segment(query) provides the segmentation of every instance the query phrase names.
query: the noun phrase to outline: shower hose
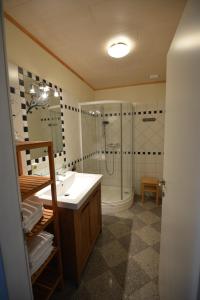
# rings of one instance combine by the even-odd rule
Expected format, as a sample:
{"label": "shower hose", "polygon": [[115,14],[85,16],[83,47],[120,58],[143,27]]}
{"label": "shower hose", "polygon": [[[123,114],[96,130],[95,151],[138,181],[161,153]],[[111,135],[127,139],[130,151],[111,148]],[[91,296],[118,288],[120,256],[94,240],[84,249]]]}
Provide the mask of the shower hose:
{"label": "shower hose", "polygon": [[105,162],[106,170],[108,174],[108,175],[112,176],[114,173],[114,151],[112,151],[112,170],[110,171],[108,167],[108,162],[106,158],[106,150],[107,152],[106,147],[107,143],[106,136],[106,131],[105,134],[105,148],[104,146],[105,154]]}

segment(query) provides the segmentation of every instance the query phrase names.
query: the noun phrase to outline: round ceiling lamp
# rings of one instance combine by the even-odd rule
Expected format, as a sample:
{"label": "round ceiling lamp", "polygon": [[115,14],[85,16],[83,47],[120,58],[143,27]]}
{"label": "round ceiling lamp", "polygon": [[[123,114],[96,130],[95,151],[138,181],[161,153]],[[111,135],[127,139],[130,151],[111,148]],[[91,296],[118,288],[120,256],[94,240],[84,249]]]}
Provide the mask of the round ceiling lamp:
{"label": "round ceiling lamp", "polygon": [[109,45],[108,51],[107,49],[109,55],[114,58],[120,58],[126,56],[130,52],[130,48],[127,44],[122,42],[117,42],[119,43],[115,43],[110,46]]}

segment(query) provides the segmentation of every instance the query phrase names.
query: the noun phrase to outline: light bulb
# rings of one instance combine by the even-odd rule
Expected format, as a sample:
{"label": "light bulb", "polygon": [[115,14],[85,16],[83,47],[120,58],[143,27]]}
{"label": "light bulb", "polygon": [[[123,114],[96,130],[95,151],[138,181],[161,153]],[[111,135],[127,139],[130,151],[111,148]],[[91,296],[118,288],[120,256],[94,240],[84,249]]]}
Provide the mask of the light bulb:
{"label": "light bulb", "polygon": [[48,95],[46,91],[44,91],[41,96],[42,96],[43,99],[47,99]]}
{"label": "light bulb", "polygon": [[112,44],[108,49],[108,54],[112,57],[116,58],[120,58],[126,56],[130,52],[130,48],[127,44],[120,42],[118,43]]}
{"label": "light bulb", "polygon": [[45,91],[43,92],[48,92],[49,90],[49,86],[45,85],[43,89]]}
{"label": "light bulb", "polygon": [[44,87],[42,83],[40,81],[39,86],[39,88],[40,90],[44,90]]}
{"label": "light bulb", "polygon": [[56,88],[54,91],[54,97],[59,97],[59,94]]}
{"label": "light bulb", "polygon": [[29,90],[30,94],[35,94],[35,90],[34,85],[31,85],[30,92]]}

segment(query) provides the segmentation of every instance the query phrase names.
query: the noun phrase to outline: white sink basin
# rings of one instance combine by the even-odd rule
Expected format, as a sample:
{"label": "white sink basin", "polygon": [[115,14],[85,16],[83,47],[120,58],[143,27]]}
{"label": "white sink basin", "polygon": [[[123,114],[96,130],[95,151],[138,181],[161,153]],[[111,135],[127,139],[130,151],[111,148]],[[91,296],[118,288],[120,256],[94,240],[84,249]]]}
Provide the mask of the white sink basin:
{"label": "white sink basin", "polygon": [[[94,174],[80,173],[68,171],[64,176],[59,176],[56,182],[57,194],[57,202],[59,207],[74,209],[78,209],[84,202],[91,193],[97,186],[101,181],[102,175],[98,174]],[[51,204],[51,192],[50,185],[36,194],[40,198],[44,201],[44,204]]]}

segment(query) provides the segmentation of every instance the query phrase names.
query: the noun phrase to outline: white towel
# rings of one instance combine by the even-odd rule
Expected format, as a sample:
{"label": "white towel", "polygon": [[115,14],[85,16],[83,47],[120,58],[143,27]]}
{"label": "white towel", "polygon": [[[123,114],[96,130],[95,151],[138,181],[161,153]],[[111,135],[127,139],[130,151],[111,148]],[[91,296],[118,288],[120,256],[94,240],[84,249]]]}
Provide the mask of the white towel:
{"label": "white towel", "polygon": [[25,232],[30,232],[33,228],[38,222],[42,217],[43,216],[43,212],[38,212],[36,215],[29,220],[28,221],[28,222],[24,224],[23,222],[23,225]]}
{"label": "white towel", "polygon": [[39,207],[39,206],[43,206],[43,202],[42,201],[39,197],[34,195],[35,196],[32,196],[25,200],[24,202],[29,202],[31,205],[31,203]]}
{"label": "white towel", "polygon": [[46,260],[49,256],[51,253],[53,249],[53,246],[50,246],[44,253],[40,258],[30,269],[31,275],[37,271]]}
{"label": "white towel", "polygon": [[54,235],[45,231],[42,231],[37,235],[30,240],[27,244],[29,261],[30,268],[31,274],[32,274],[38,270],[48,257],[54,248],[52,244],[53,242]]}
{"label": "white towel", "polygon": [[32,229],[38,221],[39,221],[43,214],[43,207],[42,203],[39,202],[39,198],[35,196],[33,196],[23,202],[22,201],[21,207],[23,219],[23,226],[26,232],[28,232],[32,230]]}
{"label": "white towel", "polygon": [[37,253],[33,256],[29,256],[29,265],[31,266],[33,266],[38,262],[36,261],[40,261],[41,257],[48,251],[48,249],[52,247],[53,245],[52,246],[52,241],[47,243],[41,248],[40,249],[40,250],[36,252]]}
{"label": "white towel", "polygon": [[35,218],[36,215],[37,217],[37,215],[42,213],[43,211],[42,207],[41,209],[38,209],[33,212],[31,212],[32,207],[27,204],[24,204],[22,208],[23,218],[23,220],[24,224],[28,224],[26,223],[30,222],[30,220]]}
{"label": "white towel", "polygon": [[54,235],[44,231],[41,232],[30,240],[27,244],[29,256],[31,261],[35,259],[33,258],[36,257],[43,247],[45,247],[46,244],[52,243]]}

